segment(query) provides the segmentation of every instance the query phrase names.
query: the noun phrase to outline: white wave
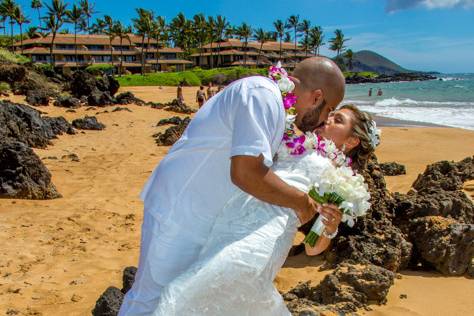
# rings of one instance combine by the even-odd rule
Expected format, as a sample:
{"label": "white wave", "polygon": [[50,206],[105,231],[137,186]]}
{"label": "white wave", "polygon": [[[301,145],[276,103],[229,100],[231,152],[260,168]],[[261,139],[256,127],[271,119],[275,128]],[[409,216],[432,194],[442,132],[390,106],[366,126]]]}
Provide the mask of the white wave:
{"label": "white wave", "polygon": [[464,80],[463,78],[453,77],[442,77],[438,79],[441,79],[443,81],[453,81]]}
{"label": "white wave", "polygon": [[382,100],[377,102],[365,100],[344,100],[343,104],[351,103],[356,105],[361,109],[379,116],[402,120],[429,123],[467,129],[474,130],[474,102],[447,102],[425,101],[417,101],[410,99],[401,99],[391,98]]}
{"label": "white wave", "polygon": [[375,106],[385,107],[408,106],[422,106],[445,107],[453,107],[451,106],[460,107],[469,107],[474,106],[474,102],[467,102],[445,101],[418,101],[407,98],[408,99],[398,99],[393,97],[389,99],[384,99],[374,103]]}

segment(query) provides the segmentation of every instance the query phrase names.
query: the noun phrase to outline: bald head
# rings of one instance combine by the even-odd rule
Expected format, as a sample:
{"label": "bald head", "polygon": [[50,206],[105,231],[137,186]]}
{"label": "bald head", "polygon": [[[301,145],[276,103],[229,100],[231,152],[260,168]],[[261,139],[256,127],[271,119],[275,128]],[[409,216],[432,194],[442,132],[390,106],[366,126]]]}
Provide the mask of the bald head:
{"label": "bald head", "polygon": [[336,63],[329,59],[324,57],[311,57],[313,58],[308,58],[297,64],[292,75],[300,81],[301,88],[305,90],[322,90],[324,95],[324,99],[328,102],[331,107],[335,107],[343,100],[345,91],[345,80],[344,76]]}

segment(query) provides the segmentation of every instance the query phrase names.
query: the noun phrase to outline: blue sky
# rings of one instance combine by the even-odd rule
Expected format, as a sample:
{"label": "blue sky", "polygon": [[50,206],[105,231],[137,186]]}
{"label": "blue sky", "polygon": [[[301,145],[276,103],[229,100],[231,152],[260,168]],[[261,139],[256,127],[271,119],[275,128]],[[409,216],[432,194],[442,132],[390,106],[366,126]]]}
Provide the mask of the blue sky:
{"label": "blue sky", "polygon": [[[425,71],[434,70],[450,73],[457,72],[474,72],[474,0],[301,0],[297,1],[269,0],[209,0],[205,1],[179,0],[166,1],[160,0],[95,0],[95,6],[98,17],[104,14],[108,14],[129,24],[134,16],[136,7],[151,9],[157,14],[166,17],[169,22],[177,13],[182,12],[191,19],[194,14],[202,12],[207,15],[224,15],[234,25],[246,22],[255,28],[262,27],[268,30],[272,30],[272,22],[277,19],[284,19],[293,14],[299,14],[301,19],[309,19],[313,25],[323,26],[326,41],[331,37],[334,30],[339,27],[351,39],[346,46],[355,51],[366,49],[375,51],[391,59],[406,68]],[[29,8],[30,0],[16,1],[24,7],[28,16],[36,23],[36,13]],[[333,53],[323,48],[322,53],[332,57]],[[70,5],[73,0],[66,0]]]}

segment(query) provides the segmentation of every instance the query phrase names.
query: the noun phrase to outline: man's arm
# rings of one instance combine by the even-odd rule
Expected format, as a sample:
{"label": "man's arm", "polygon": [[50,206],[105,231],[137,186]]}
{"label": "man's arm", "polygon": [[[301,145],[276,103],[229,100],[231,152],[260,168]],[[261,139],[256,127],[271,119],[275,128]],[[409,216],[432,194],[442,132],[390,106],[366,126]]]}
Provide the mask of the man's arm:
{"label": "man's arm", "polygon": [[319,205],[305,193],[286,183],[277,176],[272,170],[265,166],[262,154],[258,157],[240,155],[231,157],[231,179],[233,183],[245,192],[265,202],[293,209],[299,218],[302,224],[308,222],[318,211]]}

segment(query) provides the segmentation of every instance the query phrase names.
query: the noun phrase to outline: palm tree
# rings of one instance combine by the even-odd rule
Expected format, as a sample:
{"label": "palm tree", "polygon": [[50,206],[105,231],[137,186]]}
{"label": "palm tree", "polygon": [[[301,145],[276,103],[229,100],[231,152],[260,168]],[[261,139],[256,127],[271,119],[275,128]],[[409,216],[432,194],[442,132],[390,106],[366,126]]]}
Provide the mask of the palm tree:
{"label": "palm tree", "polygon": [[104,27],[103,32],[109,37],[110,55],[110,62],[112,66],[114,66],[113,55],[113,40],[114,40],[116,36],[114,32],[114,25],[115,23],[111,17],[107,15],[105,15],[103,21],[105,26]]}
{"label": "palm tree", "polygon": [[189,37],[188,37],[190,25],[190,21],[187,20],[183,13],[179,13],[170,23],[170,32],[171,38],[174,43],[174,45],[183,48],[186,52],[188,49]]}
{"label": "palm tree", "polygon": [[345,48],[345,43],[350,39],[345,38],[343,33],[341,29],[336,29],[335,32],[335,37],[334,37],[329,40],[330,44],[331,44],[330,49],[336,52],[336,59],[338,58],[341,53],[342,52],[343,52]]}
{"label": "palm tree", "polygon": [[217,41],[218,50],[217,55],[218,53],[217,60],[217,66],[219,67],[221,64],[221,60],[220,51],[221,43],[225,37],[225,33],[230,24],[229,23],[226,19],[226,18],[220,15],[219,14],[216,18],[215,26]]}
{"label": "palm tree", "polygon": [[39,28],[34,26],[30,26],[27,30],[26,32],[26,36],[29,38],[34,38],[41,37],[42,35],[42,34],[39,30]]}
{"label": "palm tree", "polygon": [[132,19],[134,24],[135,29],[137,30],[137,34],[142,37],[141,50],[141,65],[142,63],[141,72],[143,76],[145,72],[145,57],[144,53],[145,45],[145,40],[147,37],[150,38],[150,34],[152,30],[152,23],[154,19],[153,12],[141,8],[136,9],[139,18]]}
{"label": "palm tree", "polygon": [[46,4],[48,11],[46,18],[46,25],[44,29],[52,34],[52,38],[50,48],[50,62],[53,67],[55,63],[53,52],[54,43],[58,32],[62,26],[65,21],[65,18],[67,10],[67,4],[64,3],[63,0],[52,0],[51,5]]}
{"label": "palm tree", "polygon": [[156,65],[156,67],[158,67],[159,59],[159,52],[160,44],[161,42],[166,40],[167,36],[167,27],[165,18],[161,16],[158,16],[155,21],[153,21],[152,25],[152,29],[151,36],[156,40],[157,44]]}
{"label": "palm tree", "polygon": [[244,41],[243,49],[244,51],[244,66],[246,66],[247,58],[247,54],[248,40],[252,34],[252,28],[248,24],[244,22],[240,26],[236,28],[236,35],[239,36],[239,39]]}
{"label": "palm tree", "polygon": [[294,49],[296,55],[297,45],[297,41],[298,31],[300,26],[299,19],[299,15],[293,15],[289,17],[287,21],[286,28],[291,29],[293,29],[294,33]]}
{"label": "palm tree", "polygon": [[14,18],[16,22],[19,26],[20,32],[21,54],[23,54],[23,27],[22,29],[23,24],[27,24],[31,22],[30,21],[23,13],[20,6],[16,6],[15,10],[15,14]]}
{"label": "palm tree", "polygon": [[256,30],[255,31],[254,36],[257,41],[261,44],[257,58],[257,67],[258,67],[260,60],[261,54],[263,47],[264,43],[268,41],[271,37],[270,33],[265,31],[261,28],[260,28]]}
{"label": "palm tree", "polygon": [[82,10],[86,18],[87,24],[87,29],[89,32],[90,28],[90,18],[91,18],[93,14],[97,13],[98,12],[94,11],[94,4],[90,2],[87,0],[81,0],[80,3],[80,7]]}
{"label": "palm tree", "polygon": [[309,40],[309,34],[311,27],[311,21],[304,19],[300,25],[300,29],[304,34],[304,39],[303,41],[305,49],[305,54],[307,57],[308,53],[308,49],[310,41]]}
{"label": "palm tree", "polygon": [[6,17],[1,9],[0,10],[0,21],[2,24],[2,26],[0,28],[4,29],[3,30],[3,35],[6,36],[6,25],[7,15]]}
{"label": "palm tree", "polygon": [[43,7],[42,2],[41,0],[32,0],[31,3],[31,7],[32,9],[36,9],[37,11],[39,23],[39,27],[41,28],[42,27],[41,20],[42,20],[40,10]]}
{"label": "palm tree", "polygon": [[123,63],[123,39],[127,39],[128,40],[130,45],[131,45],[131,41],[130,34],[132,31],[131,26],[127,27],[123,25],[120,21],[116,21],[113,27],[113,31],[114,35],[120,39],[120,50],[121,54],[120,63],[119,75],[121,76],[122,75]]}
{"label": "palm tree", "polygon": [[321,46],[325,45],[324,41],[323,43],[324,37],[322,27],[318,26],[311,29],[309,34],[310,38],[309,43],[313,50],[315,55],[319,55],[319,51]]}
{"label": "palm tree", "polygon": [[290,32],[287,32],[285,33],[284,42],[290,43],[292,41]]}
{"label": "palm tree", "polygon": [[104,19],[98,18],[97,18],[95,23],[93,23],[89,31],[92,34],[104,34],[105,28],[106,30],[107,25]]}
{"label": "palm tree", "polygon": [[1,15],[9,18],[10,27],[11,29],[10,40],[10,44],[11,44],[10,48],[13,52],[13,41],[14,43],[13,36],[13,30],[15,22],[16,11],[17,5],[14,0],[3,0],[0,4],[0,9]]}
{"label": "palm tree", "polygon": [[216,28],[215,30],[216,23],[215,19],[211,16],[208,17],[207,26],[207,35],[210,45],[210,54],[211,52],[210,59],[210,67],[212,70],[214,62],[213,57],[213,42],[214,42],[217,35],[216,34]]}
{"label": "palm tree", "polygon": [[201,13],[199,14],[194,15],[193,20],[193,26],[195,33],[194,33],[198,43],[199,47],[199,60],[201,63],[203,51],[203,47],[204,43],[207,39],[207,26],[206,17]]}
{"label": "palm tree", "polygon": [[273,24],[275,28],[275,32],[277,35],[279,39],[280,45],[280,53],[279,51],[280,57],[280,61],[282,58],[282,43],[283,37],[285,34],[285,26],[282,20],[276,20]]}
{"label": "palm tree", "polygon": [[68,23],[72,23],[74,26],[74,44],[75,56],[76,68],[78,68],[78,64],[77,43],[77,32],[80,27],[84,25],[84,14],[81,8],[75,4],[74,4],[71,10],[66,11],[67,21]]}
{"label": "palm tree", "polygon": [[344,57],[347,59],[347,66],[351,71],[353,67],[353,51],[350,49],[348,49],[345,53]]}

